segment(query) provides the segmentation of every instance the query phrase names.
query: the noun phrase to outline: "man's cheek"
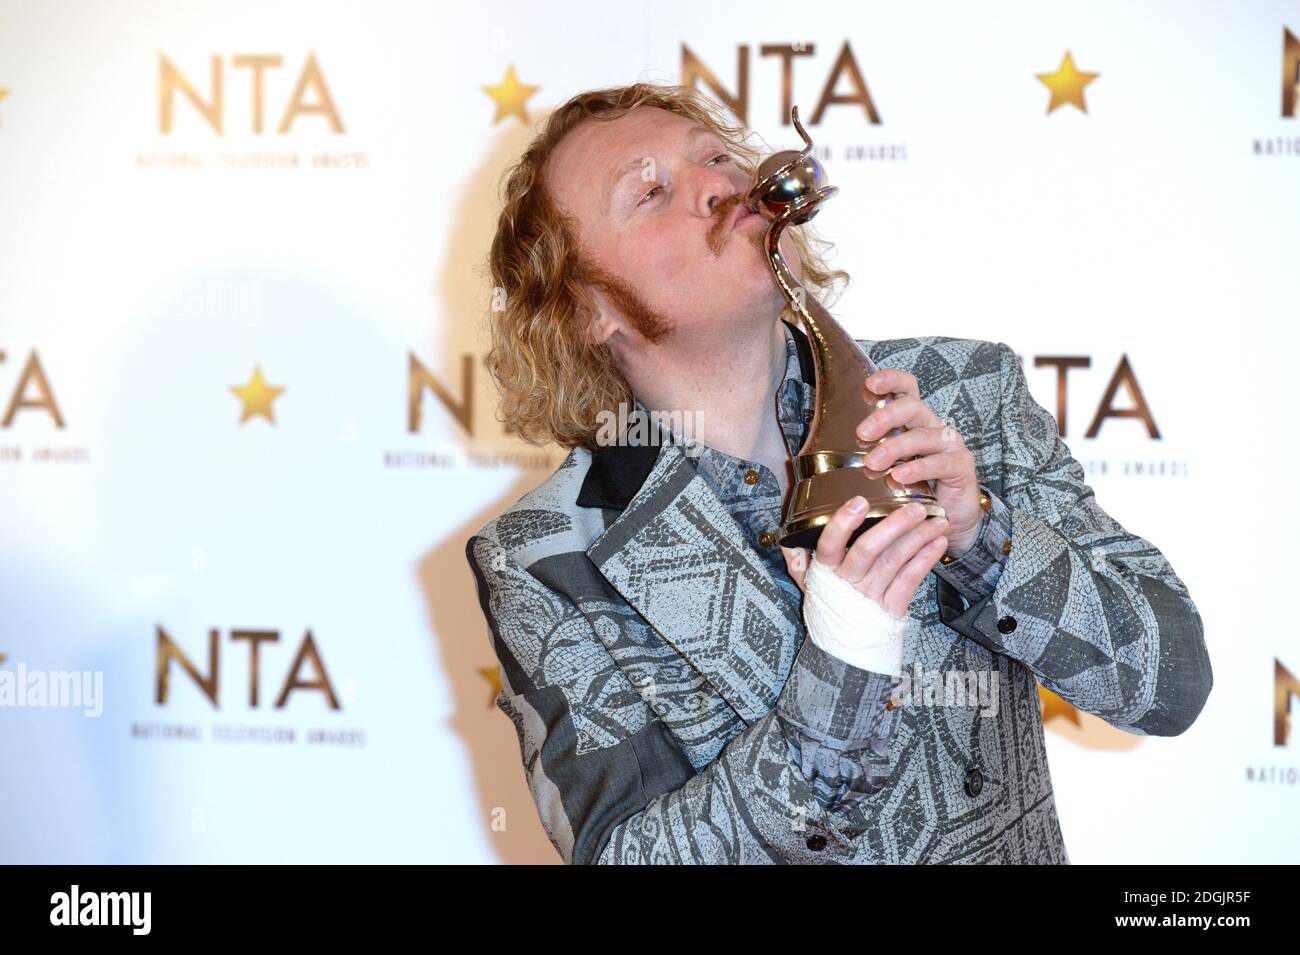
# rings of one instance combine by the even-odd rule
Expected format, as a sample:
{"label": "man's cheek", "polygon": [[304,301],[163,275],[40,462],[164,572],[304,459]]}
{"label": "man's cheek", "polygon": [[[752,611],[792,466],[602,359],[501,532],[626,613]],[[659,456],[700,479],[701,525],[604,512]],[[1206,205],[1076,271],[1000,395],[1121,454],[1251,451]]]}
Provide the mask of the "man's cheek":
{"label": "man's cheek", "polygon": [[699,252],[690,252],[683,243],[678,243],[645,260],[648,273],[659,284],[688,276],[706,267],[706,256]]}
{"label": "man's cheek", "polygon": [[690,254],[690,245],[680,237],[669,233],[657,233],[645,236],[627,250],[628,259],[634,267],[655,275],[672,274],[699,256]]}

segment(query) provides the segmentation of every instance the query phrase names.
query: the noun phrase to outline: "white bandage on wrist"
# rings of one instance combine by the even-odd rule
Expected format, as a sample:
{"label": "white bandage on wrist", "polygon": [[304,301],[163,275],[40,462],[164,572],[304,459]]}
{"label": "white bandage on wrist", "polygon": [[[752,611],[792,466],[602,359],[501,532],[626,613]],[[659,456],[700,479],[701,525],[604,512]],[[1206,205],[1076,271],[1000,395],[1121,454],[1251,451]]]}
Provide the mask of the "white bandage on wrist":
{"label": "white bandage on wrist", "polygon": [[818,562],[814,552],[807,572],[803,614],[809,637],[817,646],[854,666],[874,672],[901,676],[903,645],[909,617],[896,618],[831,570]]}

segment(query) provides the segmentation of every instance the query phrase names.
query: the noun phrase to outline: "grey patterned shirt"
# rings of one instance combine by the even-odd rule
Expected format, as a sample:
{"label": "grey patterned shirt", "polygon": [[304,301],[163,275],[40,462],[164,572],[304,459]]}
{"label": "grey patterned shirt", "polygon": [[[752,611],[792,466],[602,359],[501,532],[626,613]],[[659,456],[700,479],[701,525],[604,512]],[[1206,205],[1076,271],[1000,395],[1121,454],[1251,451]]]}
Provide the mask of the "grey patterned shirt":
{"label": "grey patterned shirt", "polygon": [[[890,702],[902,678],[864,670],[846,663],[805,638],[776,707],[794,762],[800,767],[820,805],[843,815],[855,809],[857,801],[881,790],[888,780],[889,744],[902,709]],[[765,465],[726,454],[665,425],[675,440],[687,447],[697,469],[724,504],[795,610],[801,609],[802,592],[788,574],[777,540],[784,513],[784,498],[776,475]],[[993,592],[1005,560],[1001,544],[1010,537],[1010,515],[1004,503],[982,486],[993,507],[986,512],[977,540],[964,555],[933,570],[955,587],[970,607]],[[803,335],[784,322],[787,358],[784,375],[774,394],[775,409],[792,458],[801,449],[813,411],[814,385],[811,367],[805,372],[796,335]],[[650,412],[638,399],[636,408],[646,415]]]}

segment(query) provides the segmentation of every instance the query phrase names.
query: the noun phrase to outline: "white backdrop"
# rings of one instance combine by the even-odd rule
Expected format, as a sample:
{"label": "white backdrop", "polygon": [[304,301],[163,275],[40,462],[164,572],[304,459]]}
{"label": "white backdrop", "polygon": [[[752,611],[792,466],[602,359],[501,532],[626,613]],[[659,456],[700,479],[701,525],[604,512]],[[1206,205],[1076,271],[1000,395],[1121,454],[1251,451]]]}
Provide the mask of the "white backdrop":
{"label": "white backdrop", "polygon": [[[1300,121],[1282,114],[1287,32],[1300,34],[1300,3],[854,3],[789,14],[787,4],[606,4],[26,3],[0,2],[0,657],[0,862],[346,861],[557,862],[528,797],[512,726],[492,705],[494,660],[462,550],[468,534],[551,472],[563,455],[503,437],[484,367],[485,255],[495,225],[497,179],[545,112],[579,90],[643,80],[679,82],[688,48],[734,96],[740,57],[748,57],[748,121],[775,148],[798,143],[782,118],[781,58],[763,45],[793,46],[791,96],[809,118],[826,86],[847,93],[852,75],[834,70],[846,43],[881,122],[855,104],[832,104],[811,131],[841,192],[817,219],[855,281],[834,311],[861,338],[937,334],[1005,341],[1022,355],[1035,397],[1057,411],[1056,355],[1089,359],[1069,375],[1066,438],[1109,514],[1165,551],[1205,620],[1216,684],[1202,717],[1182,738],[1135,738],[1050,699],[1044,715],[1058,808],[1072,862],[1297,861],[1295,744],[1274,725],[1300,663],[1286,609],[1296,528],[1293,396],[1300,206]],[[1135,417],[1107,417],[1095,437],[1085,434],[1123,358],[1160,434]],[[1068,50],[1078,70],[1098,73],[1076,104],[1047,110],[1053,93],[1035,75],[1057,73]],[[27,691],[67,673],[87,674],[77,705],[42,705]],[[258,373],[273,392],[234,394]],[[1120,386],[1113,407],[1133,408],[1134,394]],[[500,88],[509,71],[532,95]]]}

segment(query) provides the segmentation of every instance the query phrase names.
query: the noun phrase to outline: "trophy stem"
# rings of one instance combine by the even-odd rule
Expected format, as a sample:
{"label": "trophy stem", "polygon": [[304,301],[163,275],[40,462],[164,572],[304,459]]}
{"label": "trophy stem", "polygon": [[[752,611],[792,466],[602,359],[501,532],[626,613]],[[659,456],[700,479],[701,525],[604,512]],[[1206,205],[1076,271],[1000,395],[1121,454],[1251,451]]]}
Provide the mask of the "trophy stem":
{"label": "trophy stem", "polygon": [[890,402],[886,396],[871,400],[865,390],[865,378],[879,369],[862,347],[794,277],[779,250],[780,237],[786,226],[835,191],[831,186],[788,205],[771,219],[764,246],[775,278],[808,334],[816,378],[814,411],[807,436],[793,464],[796,483],[780,534],[783,547],[814,547],[827,520],[846,500],[861,493],[869,505],[863,524],[850,535],[850,543],[867,528],[909,502],[921,503],[929,517],[945,515],[927,483],[902,485],[885,472],[874,471],[866,464],[866,455],[885,438],[902,432],[900,427],[874,441],[864,442],[856,434],[862,419]]}
{"label": "trophy stem", "polygon": [[[862,419],[828,413],[832,407],[856,407],[867,402],[863,389],[866,376],[876,372],[878,367],[861,347],[791,273],[779,249],[780,237],[786,226],[801,211],[792,204],[773,221],[766,236],[766,250],[774,276],[808,333],[815,366],[816,386],[814,414],[808,436],[800,451],[801,456],[817,448],[870,449],[876,443],[864,443],[856,436],[856,427]],[[882,407],[886,402],[882,399],[875,407]]]}

